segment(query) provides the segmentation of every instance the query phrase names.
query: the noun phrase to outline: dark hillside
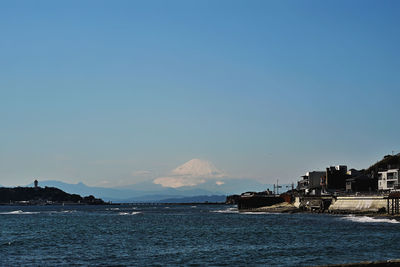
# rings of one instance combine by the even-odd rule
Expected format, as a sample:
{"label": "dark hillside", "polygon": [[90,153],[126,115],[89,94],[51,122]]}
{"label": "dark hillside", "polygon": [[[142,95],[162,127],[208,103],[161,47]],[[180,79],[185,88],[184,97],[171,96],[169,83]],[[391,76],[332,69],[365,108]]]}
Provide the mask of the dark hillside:
{"label": "dark hillside", "polygon": [[376,176],[379,171],[384,171],[390,169],[396,169],[400,168],[400,153],[396,155],[388,155],[384,156],[384,158],[368,168],[366,171],[366,173],[372,175],[373,177],[377,177]]}
{"label": "dark hillside", "polygon": [[69,194],[57,188],[51,187],[22,187],[8,188],[2,187],[0,190],[0,203],[10,203],[24,201],[39,203],[42,202],[52,202],[57,203],[68,202],[73,203],[96,204],[101,204],[105,203],[100,199],[97,199],[92,196],[86,197],[82,197],[76,194]]}

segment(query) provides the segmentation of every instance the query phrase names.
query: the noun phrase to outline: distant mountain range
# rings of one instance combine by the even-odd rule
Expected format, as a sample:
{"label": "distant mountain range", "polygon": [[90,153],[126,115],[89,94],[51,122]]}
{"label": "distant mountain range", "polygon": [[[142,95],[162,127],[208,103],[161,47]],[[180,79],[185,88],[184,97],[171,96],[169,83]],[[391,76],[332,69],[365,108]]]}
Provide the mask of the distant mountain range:
{"label": "distant mountain range", "polygon": [[221,202],[225,202],[226,198],[226,196],[224,195],[218,196],[220,195],[215,195],[211,196],[195,196],[191,197],[175,198],[164,199],[161,201],[159,202],[166,203],[202,203],[206,202],[213,203]]}
{"label": "distant mountain range", "polygon": [[[72,184],[65,183],[53,180],[45,181],[39,181],[39,186],[57,187],[67,192],[82,195],[93,195],[106,201],[121,202],[137,202],[186,201],[193,202],[193,197],[197,197],[197,202],[206,201],[212,201],[211,196],[219,196],[219,200],[223,196],[234,194],[238,194],[249,191],[265,191],[268,187],[271,191],[274,185],[268,184],[263,184],[255,180],[249,179],[238,179],[229,178],[229,175],[215,167],[213,163],[207,160],[194,158],[176,167],[162,176],[150,181],[138,183],[122,187],[109,188],[97,187],[91,187],[82,183]],[[284,186],[281,188],[286,191]]]}
{"label": "distant mountain range", "polygon": [[[222,201],[226,195],[235,194],[239,194],[248,191],[262,191],[268,188],[272,190],[274,185],[260,183],[254,180],[246,179],[219,179],[219,185],[212,181],[206,181],[205,183],[195,186],[187,186],[176,188],[165,187],[151,182],[144,182],[135,184],[121,188],[114,188],[94,187],[88,186],[81,182],[76,184],[70,184],[55,180],[39,181],[39,186],[44,187],[56,187],[68,193],[81,195],[85,196],[92,195],[105,201],[111,201],[117,203],[126,202],[124,203],[143,202],[201,202],[210,201],[208,202]],[[286,191],[285,184],[280,191]],[[33,183],[28,185],[33,187]]]}

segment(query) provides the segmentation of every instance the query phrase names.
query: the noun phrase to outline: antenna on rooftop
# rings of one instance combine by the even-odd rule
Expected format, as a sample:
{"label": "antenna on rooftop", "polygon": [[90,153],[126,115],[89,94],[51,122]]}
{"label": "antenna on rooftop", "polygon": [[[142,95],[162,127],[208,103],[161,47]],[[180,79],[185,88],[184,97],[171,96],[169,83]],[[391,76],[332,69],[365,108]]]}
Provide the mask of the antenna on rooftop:
{"label": "antenna on rooftop", "polygon": [[291,188],[292,192],[294,189],[294,184],[292,181],[291,185],[286,185],[286,188]]}

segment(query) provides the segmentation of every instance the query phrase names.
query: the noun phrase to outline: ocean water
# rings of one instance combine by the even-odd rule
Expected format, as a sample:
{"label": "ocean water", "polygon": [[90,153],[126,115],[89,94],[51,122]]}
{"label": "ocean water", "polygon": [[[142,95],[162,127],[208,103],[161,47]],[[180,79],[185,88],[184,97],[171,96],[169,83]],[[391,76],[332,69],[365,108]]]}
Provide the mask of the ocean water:
{"label": "ocean water", "polygon": [[339,216],[323,214],[288,214],[238,213],[234,206],[218,205],[161,205],[155,206],[125,205],[123,206],[0,206],[0,266],[185,266],[189,265],[212,266],[267,266],[307,266],[400,258],[400,249],[397,245],[400,238],[400,223],[394,220],[352,216]]}

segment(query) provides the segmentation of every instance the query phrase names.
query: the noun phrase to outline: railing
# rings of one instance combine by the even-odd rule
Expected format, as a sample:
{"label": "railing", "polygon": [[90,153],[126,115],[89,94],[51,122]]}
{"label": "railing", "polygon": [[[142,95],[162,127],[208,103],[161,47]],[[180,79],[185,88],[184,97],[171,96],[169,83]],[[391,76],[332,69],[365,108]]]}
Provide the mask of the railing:
{"label": "railing", "polygon": [[387,202],[387,213],[392,215],[399,214],[400,214],[400,204],[399,202],[400,198],[398,197],[388,197]]}
{"label": "railing", "polygon": [[336,196],[349,196],[347,197],[356,196],[362,197],[365,196],[365,197],[372,196],[386,196],[390,193],[386,192],[374,191],[376,192],[337,192],[333,195]]}

